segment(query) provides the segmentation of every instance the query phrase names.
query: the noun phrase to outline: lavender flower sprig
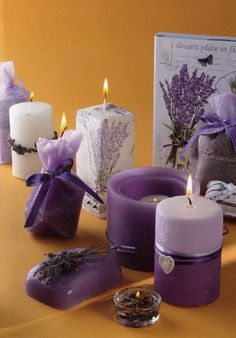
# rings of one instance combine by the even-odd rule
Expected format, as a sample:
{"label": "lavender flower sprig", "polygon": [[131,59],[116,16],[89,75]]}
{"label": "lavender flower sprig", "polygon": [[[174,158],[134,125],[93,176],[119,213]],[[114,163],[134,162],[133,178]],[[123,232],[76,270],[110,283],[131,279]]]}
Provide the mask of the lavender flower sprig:
{"label": "lavender flower sprig", "polygon": [[102,246],[94,244],[89,247],[81,251],[63,251],[57,254],[51,253],[47,253],[48,259],[44,261],[36,271],[35,271],[33,276],[37,278],[41,282],[45,282],[46,285],[51,285],[54,281],[61,273],[69,271],[71,267],[78,263],[90,258],[95,258],[107,255],[107,254]]}
{"label": "lavender flower sprig", "polygon": [[95,165],[98,175],[95,183],[96,185],[96,191],[100,193],[106,191],[106,184],[109,177],[116,165],[120,157],[121,153],[121,149],[125,141],[129,134],[128,129],[129,122],[127,123],[123,123],[120,121],[113,120],[110,126],[109,125],[108,119],[104,119],[100,128],[97,129],[95,133],[94,129],[90,131],[90,134],[92,142],[92,148],[94,159]]}
{"label": "lavender flower sprig", "polygon": [[197,76],[197,69],[194,70],[191,76],[189,75],[187,64],[184,64],[181,68],[179,74],[174,75],[170,83],[165,79],[164,84],[159,81],[165,104],[171,123],[170,125],[165,125],[171,130],[170,138],[172,142],[171,144],[172,148],[165,164],[171,163],[173,167],[176,165],[178,149],[183,147],[187,144],[195,129],[195,125],[199,122],[200,118],[205,111],[204,106],[207,102],[208,97],[216,91],[212,86],[216,76],[211,77],[203,72],[200,76]]}

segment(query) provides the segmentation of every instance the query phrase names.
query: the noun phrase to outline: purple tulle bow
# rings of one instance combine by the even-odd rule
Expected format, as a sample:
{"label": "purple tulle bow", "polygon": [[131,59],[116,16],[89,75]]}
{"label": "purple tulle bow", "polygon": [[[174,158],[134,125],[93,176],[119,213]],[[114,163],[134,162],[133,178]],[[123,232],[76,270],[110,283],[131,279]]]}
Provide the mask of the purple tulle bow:
{"label": "purple tulle bow", "polygon": [[236,118],[227,120],[221,119],[216,115],[211,113],[206,113],[202,115],[201,119],[206,125],[198,130],[190,139],[186,146],[183,149],[179,154],[180,157],[184,157],[185,153],[189,151],[196,138],[201,135],[215,134],[220,132],[224,130],[226,131],[231,139],[232,143],[236,152]]}
{"label": "purple tulle bow", "polygon": [[78,176],[74,175],[70,172],[73,165],[73,159],[67,159],[64,163],[60,165],[52,172],[47,171],[46,173],[41,173],[33,174],[28,177],[26,181],[26,185],[29,186],[41,185],[36,198],[31,209],[27,219],[24,226],[26,228],[32,227],[42,204],[44,200],[49,189],[53,179],[56,178],[71,182],[77,185],[101,203],[103,204],[103,202],[99,196],[87,185],[81,180]]}

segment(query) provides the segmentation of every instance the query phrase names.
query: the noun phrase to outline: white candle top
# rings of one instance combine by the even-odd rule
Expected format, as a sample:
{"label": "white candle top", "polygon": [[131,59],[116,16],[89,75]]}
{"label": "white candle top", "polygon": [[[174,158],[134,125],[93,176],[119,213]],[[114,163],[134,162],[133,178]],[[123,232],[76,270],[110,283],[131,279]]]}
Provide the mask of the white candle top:
{"label": "white candle top", "polygon": [[47,103],[41,102],[37,102],[33,101],[35,102],[23,102],[16,104],[10,108],[10,111],[13,112],[14,115],[19,115],[21,118],[26,115],[26,116],[30,114],[43,114],[47,112],[51,112],[52,110],[52,106]]}
{"label": "white candle top", "polygon": [[42,137],[51,139],[53,136],[53,121],[52,108],[49,104],[41,102],[23,102],[14,105],[10,108],[9,112],[10,122],[10,132],[11,138],[15,140],[16,143],[26,147],[34,147],[36,142],[39,137]]}
{"label": "white candle top", "polygon": [[193,220],[197,221],[198,220],[205,220],[210,219],[217,214],[221,214],[221,207],[216,203],[208,199],[198,196],[193,196],[192,201],[193,206],[191,207],[188,200],[187,196],[177,196],[168,199],[170,200],[163,200],[159,209],[159,214],[163,215],[167,215],[171,218],[180,219],[185,222],[186,221]]}
{"label": "white candle top", "polygon": [[199,196],[194,196],[193,201],[193,207],[190,206],[186,196],[177,196],[161,201],[156,208],[156,244],[163,248],[177,253],[190,254],[203,254],[210,253],[217,249],[222,245],[223,223],[223,213],[221,207],[216,203]]}
{"label": "white candle top", "polygon": [[134,114],[126,110],[125,109],[110,103],[106,103],[105,106],[105,110],[104,108],[104,104],[102,104],[78,110],[79,115],[80,114],[84,114],[91,117],[99,119],[103,119],[105,118],[119,115],[128,116]]}

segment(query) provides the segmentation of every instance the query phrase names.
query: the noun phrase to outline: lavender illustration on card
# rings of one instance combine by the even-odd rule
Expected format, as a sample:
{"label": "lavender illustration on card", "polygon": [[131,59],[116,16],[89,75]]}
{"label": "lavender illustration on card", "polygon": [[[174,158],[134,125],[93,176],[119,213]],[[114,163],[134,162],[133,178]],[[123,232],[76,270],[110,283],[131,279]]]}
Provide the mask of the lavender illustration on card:
{"label": "lavender illustration on card", "polygon": [[174,75],[170,83],[165,79],[164,84],[159,82],[161,88],[166,109],[170,119],[170,124],[164,124],[170,131],[169,137],[171,142],[163,147],[170,147],[170,151],[165,164],[170,164],[174,167],[181,169],[185,167],[189,168],[190,161],[187,155],[184,159],[179,158],[179,153],[188,142],[195,130],[196,126],[205,110],[205,105],[209,96],[213,94],[215,91],[212,86],[216,76],[211,76],[203,72],[202,72],[200,76],[197,75],[197,69],[194,70],[190,76],[187,64],[184,64],[181,68],[179,74]]}
{"label": "lavender illustration on card", "polygon": [[121,152],[124,142],[129,135],[128,128],[129,122],[124,123],[124,122],[113,120],[111,124],[109,125],[108,119],[104,119],[101,125],[101,127],[96,130],[91,130],[90,133],[94,162],[97,173],[97,176],[95,181],[96,189],[97,193],[102,193],[106,192],[107,181],[110,177],[115,171],[116,166],[121,154]]}

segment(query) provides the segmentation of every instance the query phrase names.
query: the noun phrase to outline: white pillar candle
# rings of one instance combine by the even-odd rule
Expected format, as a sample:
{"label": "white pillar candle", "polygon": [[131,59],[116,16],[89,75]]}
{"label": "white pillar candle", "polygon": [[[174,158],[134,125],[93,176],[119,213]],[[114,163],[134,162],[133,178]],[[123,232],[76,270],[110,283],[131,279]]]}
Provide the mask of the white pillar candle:
{"label": "white pillar candle", "polygon": [[[10,134],[11,138],[15,143],[27,148],[35,148],[35,143],[39,137],[51,139],[54,135],[53,122],[52,108],[49,104],[41,102],[24,102],[13,105],[9,110],[10,124]],[[30,174],[41,171],[41,163],[39,159],[38,154],[34,152],[30,153],[25,153],[21,156],[12,149],[12,175],[24,179]]]}
{"label": "white pillar candle", "polygon": [[174,253],[192,255],[200,255],[209,254],[219,249],[222,244],[223,222],[223,215],[221,207],[216,203],[199,196],[195,196],[193,199],[193,206],[190,206],[186,196],[177,196],[161,201],[158,205],[156,211],[156,246],[161,250]]}

